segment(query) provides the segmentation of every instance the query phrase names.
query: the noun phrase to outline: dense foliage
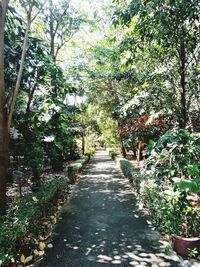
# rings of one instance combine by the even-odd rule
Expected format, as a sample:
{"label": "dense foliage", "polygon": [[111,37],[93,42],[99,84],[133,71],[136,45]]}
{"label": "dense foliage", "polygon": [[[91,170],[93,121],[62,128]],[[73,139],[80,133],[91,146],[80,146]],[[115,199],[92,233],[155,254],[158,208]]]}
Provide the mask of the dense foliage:
{"label": "dense foliage", "polygon": [[200,212],[198,204],[199,199],[198,195],[200,191],[199,152],[200,146],[199,141],[200,139],[199,134],[190,134],[188,131],[177,128],[168,131],[160,137],[156,143],[151,141],[146,150],[147,158],[144,162],[143,166],[140,170],[135,168],[128,160],[119,158],[118,161],[121,169],[125,176],[128,177],[134,188],[139,192],[141,199],[149,209],[153,221],[156,227],[164,234],[174,234],[186,237],[190,237],[199,236],[200,227],[199,223],[200,217]]}
{"label": "dense foliage", "polygon": [[[127,159],[122,158],[118,160],[123,173],[127,176],[150,210],[156,226],[165,233],[175,233],[187,236],[199,236],[199,208],[198,204],[200,189],[200,88],[199,84],[200,72],[200,2],[184,0],[148,0],[144,1],[126,0],[106,0],[97,5],[96,1],[83,0],[86,7],[79,10],[77,3],[69,0],[37,0],[23,1],[2,0],[0,4],[0,158],[0,215],[3,215],[10,206],[15,216],[6,215],[6,225],[0,224],[6,235],[0,235],[0,241],[7,246],[6,237],[9,242],[27,233],[26,227],[32,219],[37,221],[41,216],[42,205],[46,205],[62,184],[57,180],[52,181],[52,188],[40,186],[41,176],[48,172],[62,172],[68,163],[79,158],[83,155],[90,155],[94,153],[95,147],[110,148],[110,155],[114,159],[119,155],[139,161],[144,160],[141,171],[135,169]],[[16,182],[19,186],[22,199],[13,204],[13,197],[6,197],[7,188],[13,188]],[[18,251],[12,246],[7,248],[10,259]],[[23,196],[22,187],[30,188],[30,196]],[[40,190],[47,191],[47,198],[43,204],[43,197],[39,195]],[[33,203],[32,193],[37,195],[39,202]],[[20,227],[12,238],[11,233],[15,230],[20,221]],[[22,205],[19,215],[15,205]],[[0,255],[4,258],[5,251],[1,250]]]}

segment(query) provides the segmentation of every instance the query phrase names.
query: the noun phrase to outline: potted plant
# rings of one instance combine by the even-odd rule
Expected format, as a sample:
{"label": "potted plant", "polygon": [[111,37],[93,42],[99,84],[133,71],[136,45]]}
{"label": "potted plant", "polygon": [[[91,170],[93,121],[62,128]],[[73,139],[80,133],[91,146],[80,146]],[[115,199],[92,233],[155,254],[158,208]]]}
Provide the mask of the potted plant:
{"label": "potted plant", "polygon": [[178,234],[173,234],[172,237],[174,245],[174,248],[177,253],[184,258],[191,256],[193,257],[198,255],[200,251],[200,208],[198,204],[199,199],[198,195],[200,192],[200,179],[197,178],[192,180],[186,180],[184,179],[177,181],[177,185],[178,189],[182,191],[182,195],[184,196],[184,202],[182,198],[181,204],[183,205],[181,211],[181,215],[180,213],[182,223],[179,225]]}

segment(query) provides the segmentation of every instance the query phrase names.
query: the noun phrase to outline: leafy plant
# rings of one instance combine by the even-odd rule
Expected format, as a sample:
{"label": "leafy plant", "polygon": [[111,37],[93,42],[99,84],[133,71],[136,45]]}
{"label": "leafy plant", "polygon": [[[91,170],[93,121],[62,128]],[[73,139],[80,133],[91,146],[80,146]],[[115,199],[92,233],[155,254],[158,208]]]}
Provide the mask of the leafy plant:
{"label": "leafy plant", "polygon": [[188,252],[188,256],[191,258],[196,258],[196,256],[197,256],[199,252],[197,248],[190,249],[189,247]]}
{"label": "leafy plant", "polygon": [[[196,196],[198,199],[198,195],[191,195],[199,192],[199,153],[200,149],[199,140],[199,135],[190,133],[186,130],[175,128],[168,131],[151,147],[150,155],[145,162],[144,169],[140,172],[146,177],[147,185],[144,185],[143,194],[143,198],[148,207],[150,208],[154,222],[159,229],[167,233],[181,235],[186,237],[191,236],[198,236],[200,231],[199,223],[200,213],[198,206],[191,201],[190,198]],[[152,181],[152,184],[151,184],[147,181]]]}
{"label": "leafy plant", "polygon": [[33,233],[38,232],[41,226],[39,221],[44,217],[50,215],[54,212],[54,205],[63,192],[68,186],[68,180],[65,178],[56,178],[43,183],[36,194],[28,196],[18,200],[12,204],[9,211],[6,216],[2,217],[0,223],[0,265],[5,266],[10,263],[12,259],[16,259],[20,254],[20,245],[23,240],[29,233]]}
{"label": "leafy plant", "polygon": [[180,182],[178,184],[179,189],[182,190],[186,191],[187,192],[196,193],[200,193],[200,178],[196,178],[192,180],[180,180]]}
{"label": "leafy plant", "polygon": [[193,179],[199,175],[199,171],[198,169],[200,158],[200,147],[199,143],[200,137],[198,134],[190,134],[187,130],[183,130],[178,128],[173,129],[168,131],[163,135],[159,139],[152,149],[150,155],[146,161],[145,166],[148,175],[156,179],[157,183],[159,184],[163,181],[169,182],[173,183],[173,177],[185,178],[189,179]]}
{"label": "leafy plant", "polygon": [[125,177],[127,177],[133,186],[136,191],[137,189],[138,193],[140,189],[140,185],[142,180],[141,176],[139,172],[139,168],[138,170],[134,167],[133,166],[130,161],[127,160],[123,158],[119,158],[118,157],[117,162],[121,170]]}
{"label": "leafy plant", "polygon": [[116,159],[116,158],[119,154],[116,150],[110,149],[109,152],[110,157],[114,160]]}

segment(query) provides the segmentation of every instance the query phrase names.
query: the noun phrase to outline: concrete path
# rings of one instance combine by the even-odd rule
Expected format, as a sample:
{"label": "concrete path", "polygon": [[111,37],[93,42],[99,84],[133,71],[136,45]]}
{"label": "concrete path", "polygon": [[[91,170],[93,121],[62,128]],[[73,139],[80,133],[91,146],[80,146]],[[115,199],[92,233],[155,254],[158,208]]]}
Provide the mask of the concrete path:
{"label": "concrete path", "polygon": [[140,267],[145,266],[159,267],[170,266],[180,266],[178,259],[174,254],[168,255],[165,251],[163,243],[158,233],[152,229],[147,217],[139,211],[136,204],[136,200],[128,181],[121,175],[115,163],[109,157],[105,151],[98,151],[79,183],[75,186],[71,197],[63,209],[62,218],[55,228],[55,232],[53,236],[53,248],[48,249],[45,258],[36,266],[43,267],[108,267],[119,266],[123,267],[134,266]]}

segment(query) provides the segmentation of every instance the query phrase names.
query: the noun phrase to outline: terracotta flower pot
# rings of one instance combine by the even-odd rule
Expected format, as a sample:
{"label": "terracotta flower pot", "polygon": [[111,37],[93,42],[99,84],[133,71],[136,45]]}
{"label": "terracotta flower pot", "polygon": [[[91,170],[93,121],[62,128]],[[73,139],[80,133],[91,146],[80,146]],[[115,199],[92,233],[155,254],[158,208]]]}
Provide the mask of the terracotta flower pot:
{"label": "terracotta flower pot", "polygon": [[188,249],[192,249],[196,248],[198,251],[199,253],[200,247],[200,237],[198,237],[186,238],[175,235],[172,235],[174,246],[175,251],[181,256],[184,258],[187,258],[188,256]]}

